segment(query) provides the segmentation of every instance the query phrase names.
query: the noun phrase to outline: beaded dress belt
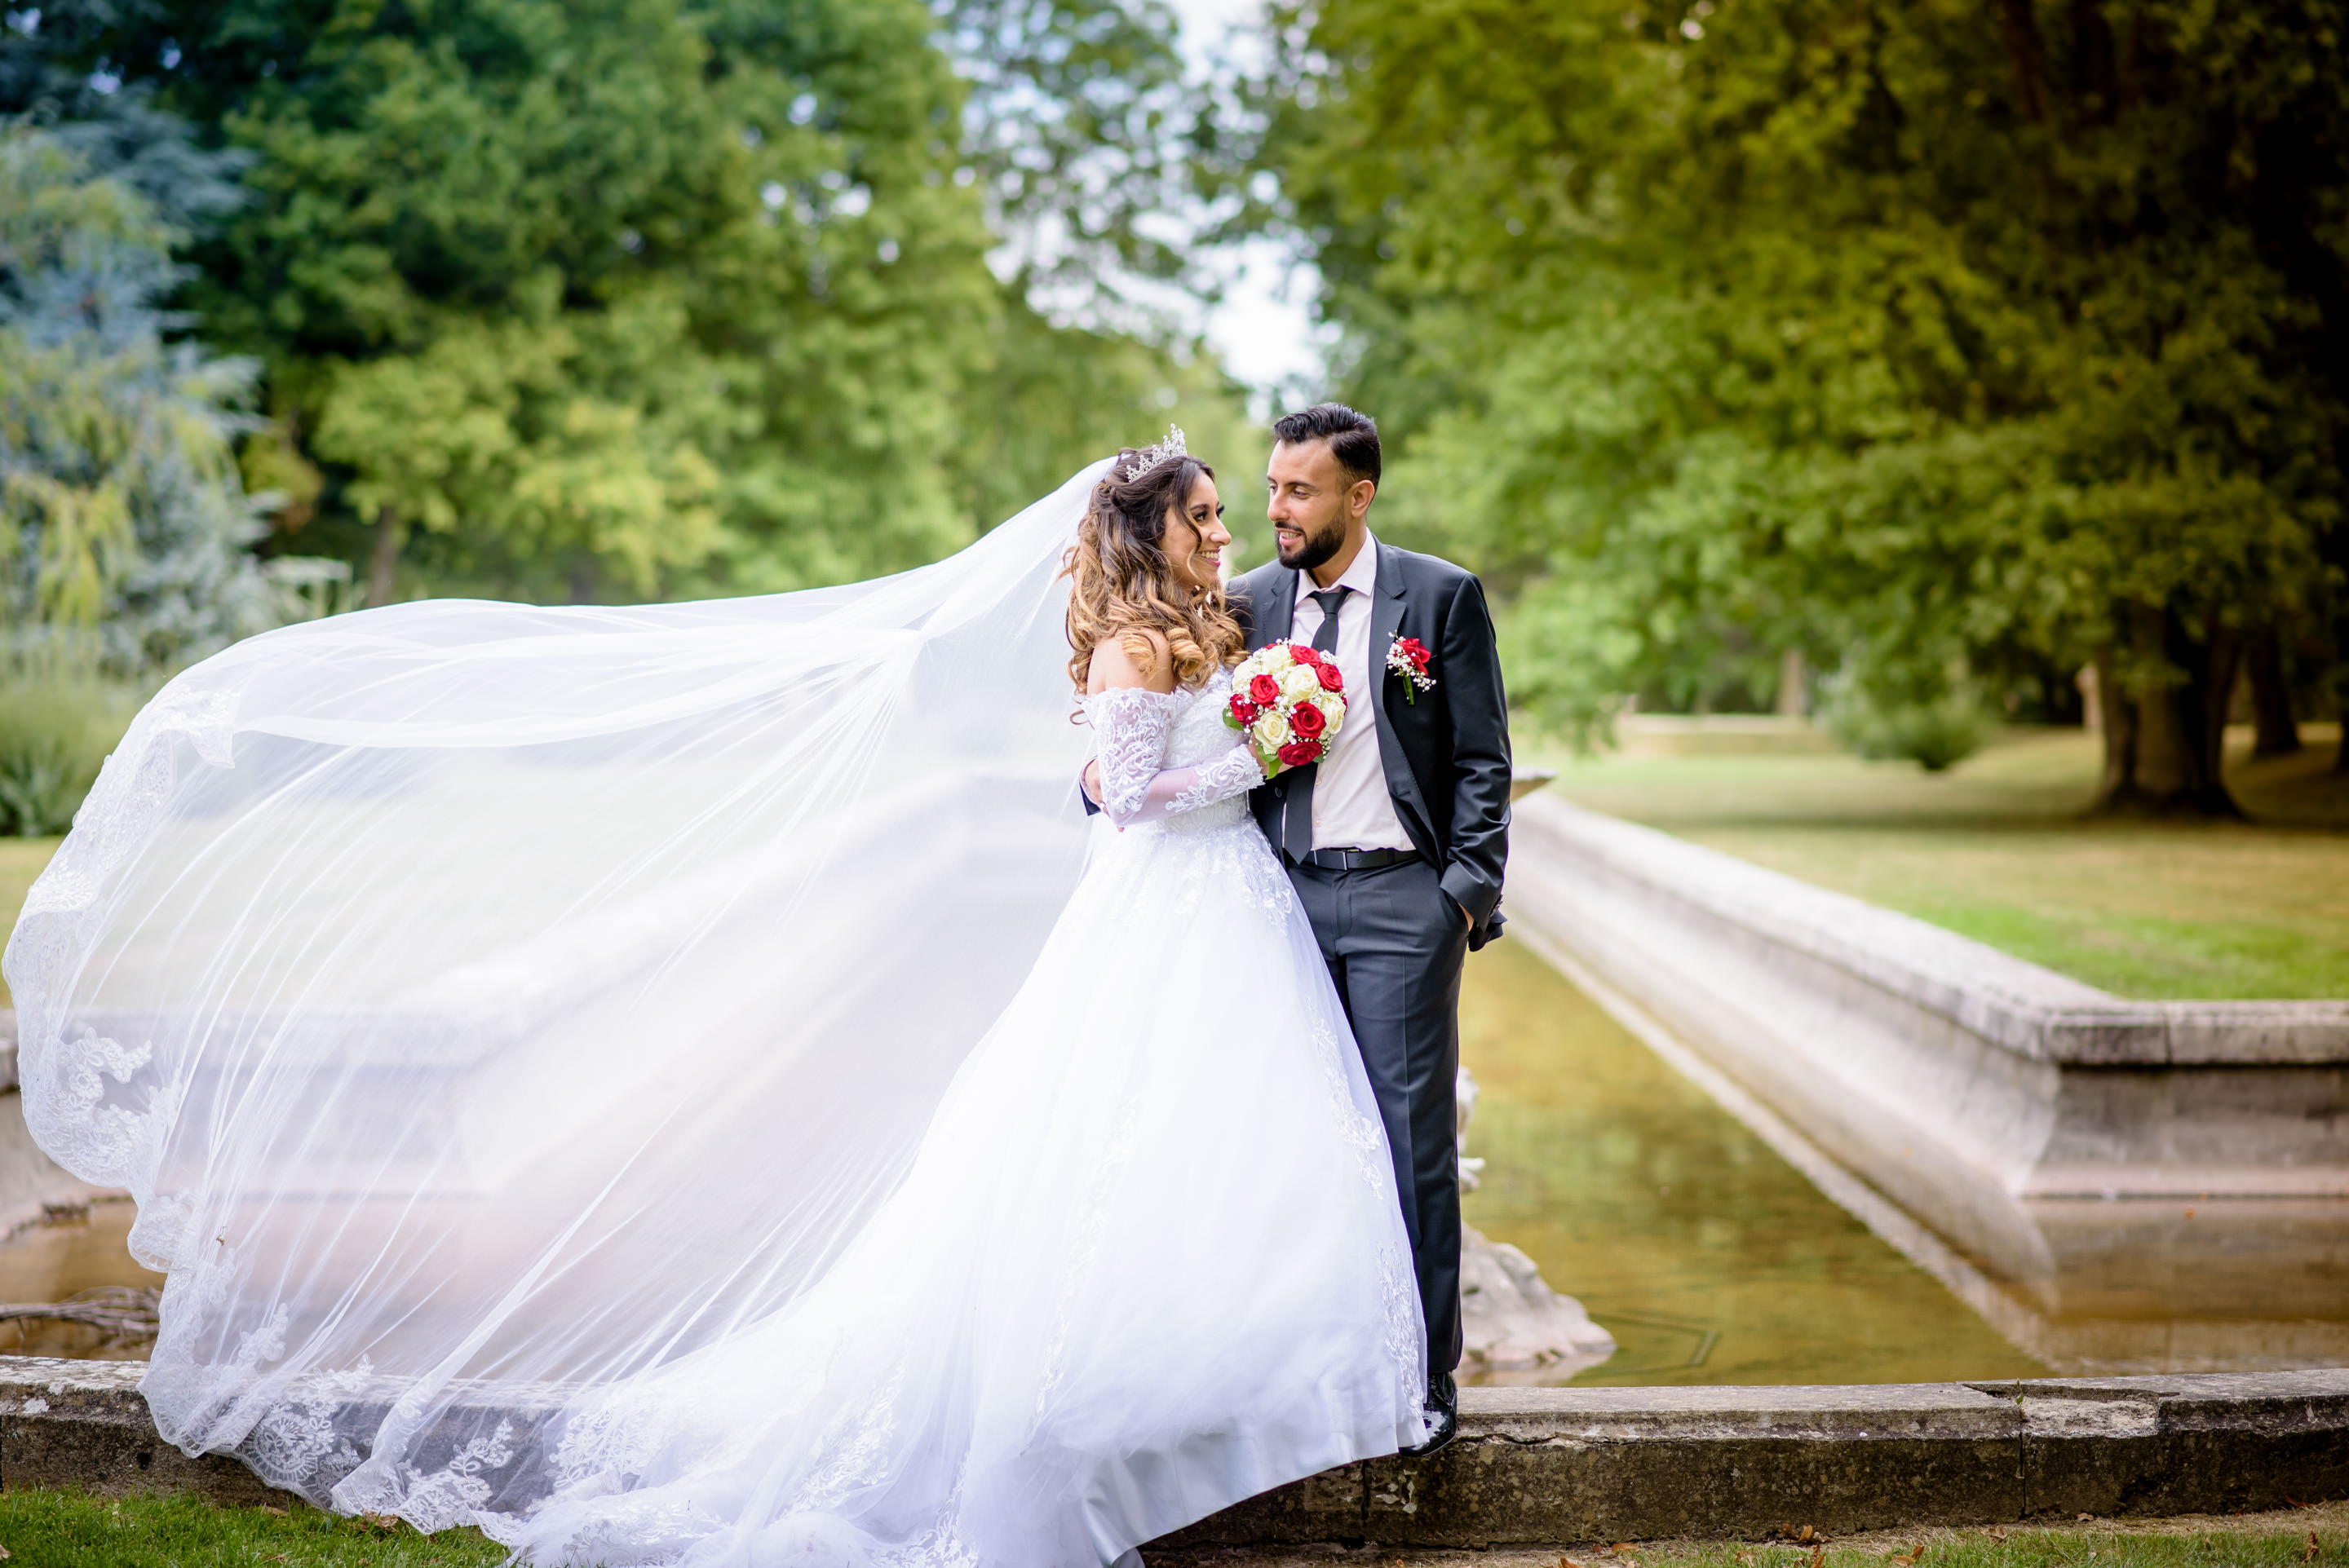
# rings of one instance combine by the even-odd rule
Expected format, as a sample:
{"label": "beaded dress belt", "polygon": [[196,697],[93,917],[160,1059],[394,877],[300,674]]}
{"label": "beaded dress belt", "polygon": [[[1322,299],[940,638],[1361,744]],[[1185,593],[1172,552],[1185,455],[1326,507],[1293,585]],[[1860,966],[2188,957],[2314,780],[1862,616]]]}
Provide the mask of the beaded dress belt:
{"label": "beaded dress belt", "polygon": [[1364,870],[1380,868],[1421,859],[1416,850],[1379,849],[1375,850],[1317,849],[1309,853],[1302,863],[1330,870]]}

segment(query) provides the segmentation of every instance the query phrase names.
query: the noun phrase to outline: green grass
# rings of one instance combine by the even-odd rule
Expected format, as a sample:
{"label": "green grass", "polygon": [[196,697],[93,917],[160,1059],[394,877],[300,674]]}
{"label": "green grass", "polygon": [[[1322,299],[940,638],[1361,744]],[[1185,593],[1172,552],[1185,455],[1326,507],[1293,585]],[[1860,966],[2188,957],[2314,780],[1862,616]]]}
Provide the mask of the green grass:
{"label": "green grass", "polygon": [[[1916,1568],[2281,1568],[2292,1563],[2349,1564],[2349,1507],[2335,1503],[2306,1511],[2228,1519],[2114,1522],[2067,1529],[1938,1529],[1882,1532],[1812,1545],[1785,1542],[1675,1542],[1459,1552],[1372,1547],[1340,1550],[1149,1553],[1154,1568],[1199,1560],[1225,1568],[1271,1568],[1290,1563],[1389,1568],[1553,1568],[1565,1562],[1602,1568],[1909,1568],[1892,1560],[1906,1556]],[[0,1493],[0,1548],[29,1568],[462,1568],[503,1563],[504,1551],[471,1529],[426,1536],[401,1523],[378,1526],[296,1505],[287,1511],[216,1506],[191,1498],[103,1498],[69,1491],[30,1490]]]}
{"label": "green grass", "polygon": [[0,1492],[0,1542],[11,1562],[33,1568],[462,1568],[503,1563],[506,1552],[473,1530],[452,1530],[427,1537],[404,1523],[346,1520],[298,1504],[285,1511],[214,1506],[195,1498],[102,1498],[70,1491],[29,1490]]}
{"label": "green grass", "polygon": [[2349,997],[2349,777],[2332,772],[2333,727],[2309,727],[2313,744],[2299,757],[2254,765],[2241,758],[2248,738],[2232,737],[2230,783],[2253,817],[2239,823],[2085,818],[2099,763],[2095,739],[2077,731],[2013,731],[1977,757],[1936,776],[1907,764],[1865,762],[1826,750],[1712,749],[1671,755],[1650,748],[1581,759],[1532,738],[1526,759],[1559,769],[1556,789],[1571,799],[1933,923],[2123,995],[2164,998]]}

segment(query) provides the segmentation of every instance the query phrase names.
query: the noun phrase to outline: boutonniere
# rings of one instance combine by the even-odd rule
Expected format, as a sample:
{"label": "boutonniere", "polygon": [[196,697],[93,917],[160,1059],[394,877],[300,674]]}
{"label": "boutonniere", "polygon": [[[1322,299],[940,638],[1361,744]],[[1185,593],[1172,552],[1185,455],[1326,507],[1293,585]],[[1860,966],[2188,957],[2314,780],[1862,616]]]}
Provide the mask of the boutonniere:
{"label": "boutonniere", "polygon": [[1436,682],[1427,673],[1432,655],[1426,646],[1416,638],[1396,637],[1391,645],[1386,660],[1386,666],[1389,671],[1403,677],[1407,703],[1415,704],[1417,691],[1433,689]]}

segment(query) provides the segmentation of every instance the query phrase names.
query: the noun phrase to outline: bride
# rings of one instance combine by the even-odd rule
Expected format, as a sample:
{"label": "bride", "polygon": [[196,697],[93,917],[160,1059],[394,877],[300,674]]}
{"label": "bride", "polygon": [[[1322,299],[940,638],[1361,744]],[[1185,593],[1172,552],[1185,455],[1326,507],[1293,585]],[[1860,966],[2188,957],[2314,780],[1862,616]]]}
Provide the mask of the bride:
{"label": "bride", "polygon": [[[469,1522],[543,1563],[1078,1565],[1136,1561],[1137,1545],[1268,1487],[1423,1439],[1423,1329],[1383,1130],[1313,934],[1245,800],[1261,771],[1220,717],[1242,639],[1217,585],[1225,531],[1212,470],[1174,444],[1099,465],[949,562],[876,583],[761,600],[604,611],[424,602],[255,637],[179,677],[140,716],[29,902],[5,961],[20,1009],[27,1121],[61,1164],[137,1197],[133,1252],[170,1275],[146,1394],[161,1433],[191,1453],[224,1451],[325,1507],[400,1514],[426,1531]],[[1107,815],[1086,829],[1072,788],[1090,738]]]}

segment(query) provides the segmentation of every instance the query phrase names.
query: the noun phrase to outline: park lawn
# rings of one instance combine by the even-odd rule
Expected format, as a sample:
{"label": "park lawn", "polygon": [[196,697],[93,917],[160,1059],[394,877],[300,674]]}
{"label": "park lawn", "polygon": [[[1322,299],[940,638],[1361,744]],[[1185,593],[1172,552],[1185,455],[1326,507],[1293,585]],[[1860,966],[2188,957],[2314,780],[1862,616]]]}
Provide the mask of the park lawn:
{"label": "park lawn", "polygon": [[1908,764],[1861,761],[1831,750],[1578,757],[1529,736],[1523,760],[1559,770],[1555,789],[1578,803],[1649,824],[1781,872],[1930,922],[2124,996],[2179,999],[2349,997],[2349,777],[2332,772],[2333,727],[2308,726],[2312,745],[2298,757],[2254,765],[2243,758],[2249,738],[2231,735],[2230,783],[2252,816],[2243,823],[2086,819],[2099,762],[2095,738],[2076,730],[2013,730],[1977,757],[1936,776]]}
{"label": "park lawn", "polygon": [[[2243,1516],[2095,1522],[2064,1529],[1977,1528],[1881,1532],[1815,1544],[1788,1542],[1656,1542],[1464,1552],[1372,1546],[1284,1552],[1149,1553],[1152,1568],[1213,1564],[1216,1568],[2281,1568],[2298,1563],[2349,1564],[2349,1506],[2334,1503],[2301,1511]],[[77,1491],[34,1489],[0,1492],[0,1543],[13,1563],[103,1565],[107,1568],[484,1568],[504,1561],[504,1551],[471,1528],[423,1536],[403,1522],[341,1519],[296,1503],[286,1511],[218,1506],[192,1498],[105,1498]]]}
{"label": "park lawn", "polygon": [[0,1492],[0,1543],[12,1563],[119,1568],[485,1568],[506,1561],[506,1552],[474,1530],[451,1530],[428,1537],[395,1520],[378,1524],[341,1518],[299,1504],[281,1512],[257,1508],[216,1506],[191,1496],[166,1498],[103,1498],[72,1491],[25,1490]]}

